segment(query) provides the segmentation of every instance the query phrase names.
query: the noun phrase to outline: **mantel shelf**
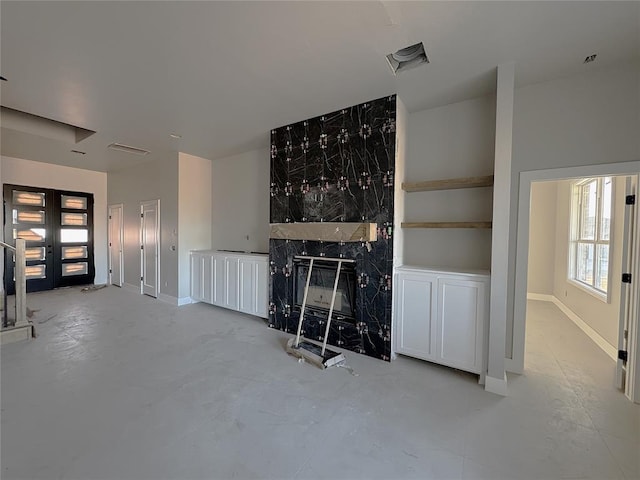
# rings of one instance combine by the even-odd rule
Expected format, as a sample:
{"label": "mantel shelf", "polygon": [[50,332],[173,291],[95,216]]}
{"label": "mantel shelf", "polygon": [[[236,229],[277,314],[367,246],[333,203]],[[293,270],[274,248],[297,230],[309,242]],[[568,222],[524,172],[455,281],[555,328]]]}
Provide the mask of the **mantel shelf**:
{"label": "mantel shelf", "polygon": [[465,228],[468,229],[488,229],[492,228],[492,222],[482,221],[476,222],[401,222],[401,228],[410,228],[455,229]]}
{"label": "mantel shelf", "polygon": [[403,182],[402,187],[406,192],[418,192],[423,191],[446,190],[469,188],[488,187],[492,186],[494,183],[494,178],[493,174],[488,176],[467,177],[450,179],[437,180],[418,182]]}

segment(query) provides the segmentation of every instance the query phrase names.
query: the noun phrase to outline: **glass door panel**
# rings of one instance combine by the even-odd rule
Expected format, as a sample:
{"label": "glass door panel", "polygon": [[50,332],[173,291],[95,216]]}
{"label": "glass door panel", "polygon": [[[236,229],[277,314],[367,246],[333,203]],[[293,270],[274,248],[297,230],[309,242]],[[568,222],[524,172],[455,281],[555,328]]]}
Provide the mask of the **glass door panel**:
{"label": "glass door panel", "polygon": [[[19,238],[26,239],[27,292],[45,290],[63,286],[93,283],[95,274],[93,240],[93,195],[84,193],[10,185],[4,185],[5,210],[5,238],[9,240]],[[5,274],[7,292],[12,295],[15,291],[14,276],[15,259],[13,254],[5,254]]]}
{"label": "glass door panel", "polygon": [[[4,185],[5,211],[5,238],[10,244],[15,244],[15,239],[20,238],[26,241],[26,264],[27,292],[51,289],[54,285],[54,275],[53,268],[54,262],[51,233],[52,225],[53,192],[51,190],[20,186]],[[5,256],[5,276],[7,292],[10,294],[14,293],[15,255],[7,252]]]}

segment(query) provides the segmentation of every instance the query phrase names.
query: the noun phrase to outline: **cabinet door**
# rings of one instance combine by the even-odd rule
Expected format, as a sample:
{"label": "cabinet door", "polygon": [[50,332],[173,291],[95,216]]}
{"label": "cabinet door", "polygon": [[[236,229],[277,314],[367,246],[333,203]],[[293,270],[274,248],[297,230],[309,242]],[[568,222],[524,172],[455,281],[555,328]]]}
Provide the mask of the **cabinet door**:
{"label": "cabinet door", "polygon": [[213,264],[212,268],[213,272],[213,305],[225,306],[225,286],[226,282],[225,265],[225,257],[220,255],[213,255]]}
{"label": "cabinet door", "polygon": [[202,256],[199,254],[191,253],[191,264],[190,268],[191,276],[191,298],[196,301],[202,301]]}
{"label": "cabinet door", "polygon": [[210,255],[202,255],[202,266],[203,270],[202,279],[202,301],[209,303],[213,303],[213,290],[214,286],[213,273],[213,257]]}
{"label": "cabinet door", "polygon": [[395,284],[396,288],[396,352],[427,360],[436,360],[436,347],[434,322],[436,311],[434,302],[437,277],[428,275],[416,274],[406,274],[402,273],[397,275]]}
{"label": "cabinet door", "polygon": [[242,312],[255,315],[256,311],[256,303],[255,295],[256,287],[255,283],[256,261],[247,259],[239,259],[239,310]]}
{"label": "cabinet door", "polygon": [[482,369],[482,355],[486,286],[484,282],[460,278],[441,277],[438,281],[437,345],[438,363],[474,373],[480,373]]}
{"label": "cabinet door", "polygon": [[256,304],[255,315],[264,318],[268,318],[268,293],[269,283],[268,260],[260,260],[256,262],[255,283],[255,290]]}
{"label": "cabinet door", "polygon": [[224,306],[234,310],[238,310],[239,288],[238,282],[239,282],[239,257],[225,257],[225,279]]}

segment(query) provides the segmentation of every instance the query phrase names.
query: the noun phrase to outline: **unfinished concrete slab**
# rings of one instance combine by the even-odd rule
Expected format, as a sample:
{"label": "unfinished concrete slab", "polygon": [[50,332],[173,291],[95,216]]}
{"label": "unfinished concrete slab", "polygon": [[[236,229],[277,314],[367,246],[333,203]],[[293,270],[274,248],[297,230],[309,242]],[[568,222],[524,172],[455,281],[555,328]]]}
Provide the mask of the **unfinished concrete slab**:
{"label": "unfinished concrete slab", "polygon": [[35,319],[40,336],[34,341],[2,346],[1,448],[2,478],[82,479],[417,478],[637,478],[640,410],[609,384],[607,365],[595,361],[609,359],[552,306],[531,301],[533,342],[527,353],[533,361],[526,375],[512,378],[509,397],[503,398],[483,391],[475,376],[404,357],[389,363],[348,352],[345,357],[357,376],[342,368],[322,370],[298,362],[283,351],[288,334],[267,328],[260,319],[202,304],[176,307],[111,286],[88,295],[75,288],[28,295],[30,308],[41,309]]}

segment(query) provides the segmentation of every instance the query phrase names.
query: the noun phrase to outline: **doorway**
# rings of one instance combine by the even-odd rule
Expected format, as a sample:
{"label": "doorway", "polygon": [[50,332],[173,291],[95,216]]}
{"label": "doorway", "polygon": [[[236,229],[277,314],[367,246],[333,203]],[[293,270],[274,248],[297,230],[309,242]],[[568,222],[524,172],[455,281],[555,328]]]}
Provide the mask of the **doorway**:
{"label": "doorway", "polygon": [[[564,363],[564,370],[577,374],[591,365],[611,389],[622,386],[625,394],[631,401],[640,402],[635,386],[638,381],[638,286],[624,282],[627,273],[637,278],[639,242],[633,240],[639,215],[634,206],[625,206],[629,194],[625,178],[611,178],[629,175],[636,183],[640,162],[625,163],[529,172],[521,173],[516,260],[514,320],[512,359],[506,360],[510,371],[523,374],[527,362],[544,362],[540,355],[545,348],[550,356]],[[599,185],[601,189],[607,188],[607,178],[614,191],[611,218],[597,212],[607,209],[597,203],[601,194],[593,190]],[[571,365],[567,356],[576,345],[594,349],[594,355],[587,355],[581,363]],[[576,210],[577,199],[588,205],[582,213],[582,227],[574,222],[580,211]],[[544,348],[529,350],[530,338],[544,342]],[[616,382],[616,374],[620,381],[621,371],[627,383],[623,386]],[[553,222],[546,234],[541,221]],[[591,360],[601,357],[602,363],[595,366]],[[599,253],[609,250],[609,261]],[[628,361],[622,362],[617,358],[628,354]],[[559,343],[549,340],[552,336],[562,339]],[[622,261],[626,251],[629,262]],[[532,356],[525,361],[525,351]],[[555,331],[562,323],[564,330]],[[529,321],[536,318],[537,325]],[[553,364],[544,366],[551,370]]]}
{"label": "doorway", "polygon": [[[4,230],[6,242],[12,243],[17,237],[26,240],[26,266],[27,292],[42,291],[60,287],[93,283],[95,275],[93,227],[93,195],[89,193],[75,192],[5,184],[3,189],[4,201]],[[15,257],[6,250],[5,258],[4,277],[7,294],[15,294],[14,274],[15,268]]]}
{"label": "doorway", "polygon": [[159,221],[160,217],[160,199],[141,203],[140,211],[141,215],[140,237],[141,251],[141,293],[156,298],[158,297],[159,291],[160,268],[159,261],[160,235]]}
{"label": "doorway", "polygon": [[604,176],[545,182],[534,182],[531,186],[527,304],[526,319],[525,371],[542,373],[566,381],[566,372],[571,372],[573,379],[586,379],[604,389],[614,387],[617,352],[622,285],[619,280],[623,270],[622,265],[625,186],[627,177]]}
{"label": "doorway", "polygon": [[122,287],[124,275],[123,244],[123,204],[108,206],[108,225],[109,269],[109,284]]}

